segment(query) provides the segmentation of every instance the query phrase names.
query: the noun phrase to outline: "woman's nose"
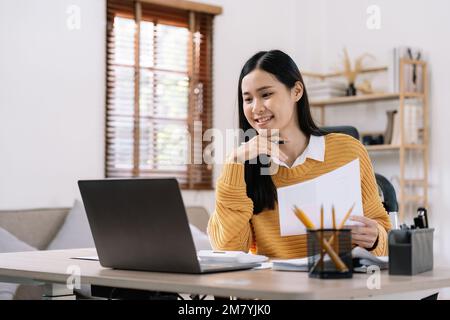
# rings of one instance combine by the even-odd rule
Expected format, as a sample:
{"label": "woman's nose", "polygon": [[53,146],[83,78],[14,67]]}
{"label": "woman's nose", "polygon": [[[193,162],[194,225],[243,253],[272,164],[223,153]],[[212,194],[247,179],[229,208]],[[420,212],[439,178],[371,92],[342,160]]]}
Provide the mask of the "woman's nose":
{"label": "woman's nose", "polygon": [[254,103],[252,108],[252,112],[256,114],[261,113],[264,111],[265,107],[262,102],[258,99],[254,99]]}

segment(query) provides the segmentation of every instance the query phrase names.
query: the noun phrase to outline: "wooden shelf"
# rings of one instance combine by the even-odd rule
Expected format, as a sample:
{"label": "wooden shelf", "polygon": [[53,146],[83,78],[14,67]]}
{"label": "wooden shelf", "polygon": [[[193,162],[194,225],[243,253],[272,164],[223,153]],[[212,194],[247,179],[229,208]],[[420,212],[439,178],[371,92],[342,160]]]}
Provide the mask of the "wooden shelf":
{"label": "wooden shelf", "polygon": [[425,97],[423,93],[415,92],[407,92],[402,95],[406,98],[418,98],[423,99]]}
{"label": "wooden shelf", "polygon": [[404,181],[406,185],[411,186],[419,186],[423,187],[427,184],[426,183],[425,179],[405,179]]}
{"label": "wooden shelf", "polygon": [[395,150],[399,150],[401,146],[397,145],[383,144],[385,145],[372,145],[366,146],[366,149],[369,151],[378,151]]}
{"label": "wooden shelf", "polygon": [[[384,144],[382,145],[372,145],[366,146],[366,149],[369,151],[379,151],[396,150],[400,150],[401,146],[399,145]],[[404,145],[404,148],[407,149],[424,150],[426,146],[422,145],[418,145],[410,144],[408,145]]]}
{"label": "wooden shelf", "polygon": [[362,95],[352,96],[338,97],[329,99],[321,100],[311,100],[309,104],[313,107],[335,106],[338,105],[352,104],[368,102],[372,102],[392,100],[398,100],[402,97],[407,98],[423,98],[425,94],[414,92],[409,93],[405,93],[402,95],[399,93],[383,93]]}
{"label": "wooden shelf", "polygon": [[[398,128],[404,131],[405,111],[405,105],[409,103],[408,99],[415,100],[421,103],[422,111],[422,119],[423,123],[422,138],[422,144],[408,144],[404,143],[376,145],[365,146],[368,152],[396,152],[398,157],[399,169],[399,177],[401,184],[398,192],[399,214],[400,222],[405,218],[405,204],[408,202],[412,203],[417,202],[424,206],[428,206],[428,154],[429,137],[428,133],[429,129],[428,82],[428,70],[426,62],[422,61],[414,61],[406,59],[400,59],[399,72],[399,83],[400,92],[388,93],[377,93],[353,96],[334,97],[329,99],[311,99],[309,105],[317,111],[318,122],[322,126],[332,125],[326,121],[326,108],[336,106],[347,106],[356,105],[359,107],[367,107],[377,102],[384,102],[389,101],[395,105],[400,117],[402,117],[403,128]],[[423,179],[406,179],[407,157],[409,153],[416,151],[422,153]],[[423,92],[414,92],[404,91],[406,88],[405,67],[413,65],[420,69],[422,76],[421,81]],[[341,73],[327,74],[314,74],[310,73],[309,76],[324,79],[343,75]],[[423,188],[423,194],[407,194],[407,188],[416,187]],[[386,70],[382,67],[365,70],[368,72],[376,72]],[[382,134],[385,132],[374,132],[369,134]],[[407,140],[404,135],[403,142]],[[378,107],[379,103],[373,106]]]}
{"label": "wooden shelf", "polygon": [[390,100],[394,100],[399,98],[399,94],[395,93],[389,94],[370,94],[366,95],[352,96],[338,97],[330,99],[311,101],[310,104],[312,106],[327,106],[345,104],[351,104],[364,102],[375,101]]}
{"label": "wooden shelf", "polygon": [[407,202],[420,202],[425,201],[425,197],[421,195],[407,195],[406,197],[405,195],[404,201]]}
{"label": "wooden shelf", "polygon": [[419,144],[408,144],[410,145],[405,145],[405,148],[408,149],[423,150],[425,149],[425,145]]}
{"label": "wooden shelf", "polygon": [[[302,74],[307,77],[317,78],[323,80],[330,78],[343,76],[345,74],[341,71],[342,72],[325,73],[307,72],[303,71]],[[365,68],[361,70],[361,73],[370,73],[377,72],[388,71],[388,66],[381,66],[379,67]]]}

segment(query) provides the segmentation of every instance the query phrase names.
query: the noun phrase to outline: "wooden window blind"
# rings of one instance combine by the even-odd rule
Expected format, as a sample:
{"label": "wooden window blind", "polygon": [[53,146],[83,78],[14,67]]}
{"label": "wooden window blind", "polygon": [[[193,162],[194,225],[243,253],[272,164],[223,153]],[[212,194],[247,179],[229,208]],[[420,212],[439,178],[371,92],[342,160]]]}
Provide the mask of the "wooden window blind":
{"label": "wooden window blind", "polygon": [[107,0],[107,77],[106,100],[106,152],[105,177],[176,177],[183,189],[212,189],[212,167],[204,162],[203,153],[209,141],[202,142],[203,133],[212,126],[212,86],[213,14],[163,6],[143,1]]}

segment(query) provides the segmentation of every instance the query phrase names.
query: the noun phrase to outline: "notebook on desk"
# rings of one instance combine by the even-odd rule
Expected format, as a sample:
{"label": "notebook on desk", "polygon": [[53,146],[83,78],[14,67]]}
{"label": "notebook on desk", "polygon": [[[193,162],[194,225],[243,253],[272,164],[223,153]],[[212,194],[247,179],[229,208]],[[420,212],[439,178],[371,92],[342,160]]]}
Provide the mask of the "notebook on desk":
{"label": "notebook on desk", "polygon": [[[360,247],[355,247],[352,251],[352,255],[354,263],[353,270],[355,272],[361,272],[366,273],[368,266],[376,266],[383,270],[388,268],[388,257],[386,256],[379,257],[374,255],[365,249]],[[280,271],[294,271],[307,272],[309,271],[308,264],[308,257],[303,258],[294,259],[278,260],[272,260],[272,269]],[[327,255],[324,260],[331,260]]]}
{"label": "notebook on desk", "polygon": [[[119,179],[85,180],[78,183],[97,251],[99,261],[102,266],[111,268],[163,272],[188,273],[205,273],[249,269],[260,265],[258,263],[231,263],[201,262],[198,258],[177,179],[168,179]],[[86,260],[95,260],[97,257],[77,257]]]}

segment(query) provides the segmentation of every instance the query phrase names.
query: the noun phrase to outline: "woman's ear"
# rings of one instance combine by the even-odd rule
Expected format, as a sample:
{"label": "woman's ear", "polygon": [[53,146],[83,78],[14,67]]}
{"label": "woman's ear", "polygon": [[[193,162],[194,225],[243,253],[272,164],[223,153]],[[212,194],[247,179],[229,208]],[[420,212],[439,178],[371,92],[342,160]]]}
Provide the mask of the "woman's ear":
{"label": "woman's ear", "polygon": [[303,84],[299,81],[297,81],[292,89],[293,96],[296,102],[297,102],[301,99],[303,95],[303,91],[304,89]]}

